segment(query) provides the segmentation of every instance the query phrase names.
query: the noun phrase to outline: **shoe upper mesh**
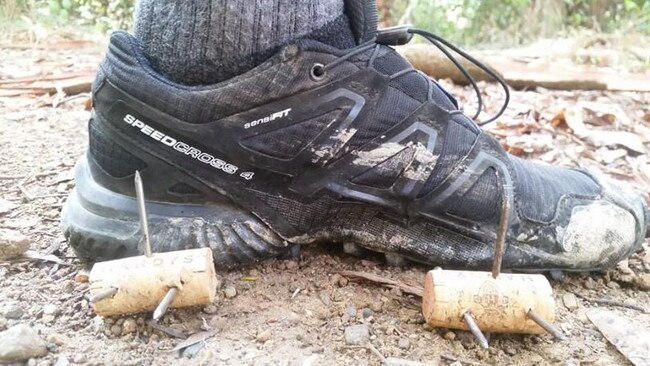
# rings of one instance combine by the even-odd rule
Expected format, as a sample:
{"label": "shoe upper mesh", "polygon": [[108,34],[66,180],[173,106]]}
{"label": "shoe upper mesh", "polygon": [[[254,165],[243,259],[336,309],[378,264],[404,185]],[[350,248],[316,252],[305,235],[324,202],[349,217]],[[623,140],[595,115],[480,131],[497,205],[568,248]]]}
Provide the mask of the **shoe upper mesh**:
{"label": "shoe upper mesh", "polygon": [[522,214],[528,219],[543,222],[550,222],[554,218],[559,200],[566,195],[582,196],[591,198],[597,196],[600,192],[600,186],[589,176],[583,172],[575,170],[552,166],[548,166],[511,156],[510,157],[516,178],[515,192],[517,197],[517,202]]}
{"label": "shoe upper mesh", "polygon": [[252,150],[271,156],[279,158],[286,159],[296,156],[301,150],[317,137],[319,133],[331,123],[335,121],[341,117],[342,112],[339,108],[311,119],[288,126],[280,129],[250,137],[241,140],[240,143],[244,146]]}
{"label": "shoe upper mesh", "polygon": [[418,196],[421,197],[427,194],[437,187],[453,170],[459,161],[469,153],[477,137],[477,133],[454,119],[450,119],[444,131],[443,142],[443,146],[435,167],[425,185]]}
{"label": "shoe upper mesh", "polygon": [[471,220],[483,222],[496,222],[499,216],[501,193],[498,187],[498,183],[495,168],[487,169],[470,189],[462,195],[451,200],[453,204],[449,205],[446,212],[455,216]]}
{"label": "shoe upper mesh", "polygon": [[102,131],[98,128],[94,119],[91,119],[89,125],[89,151],[91,156],[95,161],[106,173],[115,178],[124,178],[132,175],[138,170],[142,171],[147,167],[146,163],[129,152],[116,143]]}
{"label": "shoe upper mesh", "polygon": [[377,165],[373,168],[366,171],[352,180],[354,183],[382,189],[390,188],[412,161],[415,151],[411,148],[405,148],[401,151]]}

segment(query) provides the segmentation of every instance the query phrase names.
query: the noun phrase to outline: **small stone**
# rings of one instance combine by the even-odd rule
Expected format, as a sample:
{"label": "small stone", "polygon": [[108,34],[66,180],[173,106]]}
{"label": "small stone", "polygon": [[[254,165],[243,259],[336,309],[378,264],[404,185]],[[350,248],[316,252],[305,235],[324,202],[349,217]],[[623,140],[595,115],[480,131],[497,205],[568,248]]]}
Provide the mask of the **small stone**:
{"label": "small stone", "polygon": [[42,320],[44,323],[49,324],[53,323],[56,319],[57,318],[53,315],[43,315]]}
{"label": "small stone", "polygon": [[352,318],[356,317],[357,313],[357,309],[353,306],[349,305],[351,306],[346,307],[345,311],[345,315],[346,315],[351,318]]}
{"label": "small stone", "polygon": [[204,307],[203,312],[211,315],[217,313],[218,309],[214,304],[211,304]]}
{"label": "small stone", "polygon": [[620,285],[617,282],[613,281],[609,281],[606,286],[611,289],[616,289],[614,290],[620,289]]}
{"label": "small stone", "polygon": [[584,287],[588,289],[592,290],[596,288],[597,284],[591,277],[587,277],[584,282]]}
{"label": "small stone", "polygon": [[330,284],[338,286],[340,279],[342,278],[341,275],[337,274],[335,274],[331,276],[329,280]]}
{"label": "small stone", "polygon": [[0,216],[1,216],[9,212],[19,206],[9,201],[2,199],[0,199]]}
{"label": "small stone", "polygon": [[235,287],[229,286],[224,289],[224,294],[226,298],[230,299],[234,298],[237,294]]}
{"label": "small stone", "polygon": [[368,308],[364,308],[363,310],[362,308],[362,317],[365,319],[369,318],[374,315],[373,311],[372,310]]}
{"label": "small stone", "polygon": [[110,331],[114,336],[121,336],[122,334],[122,327],[119,325],[115,324],[111,326]]}
{"label": "small stone", "polygon": [[290,270],[298,268],[298,263],[296,261],[290,260],[291,261],[286,261],[285,266],[285,268]]}
{"label": "small stone", "polygon": [[398,342],[398,348],[405,350],[406,350],[410,349],[411,345],[409,339],[407,338],[400,338]]}
{"label": "small stone", "polygon": [[43,360],[39,362],[35,365],[38,366],[52,366],[52,365],[51,361],[47,360]]}
{"label": "small stone", "polygon": [[344,335],[346,344],[351,345],[364,345],[369,342],[370,336],[368,325],[364,324],[355,325],[346,327]]}
{"label": "small stone", "polygon": [[56,362],[54,366],[69,366],[70,364],[69,360],[64,356],[59,356],[59,357]]}
{"label": "small stone", "polygon": [[517,352],[516,348],[509,346],[505,348],[505,353],[511,356],[515,356],[517,353]]}
{"label": "small stone", "polygon": [[5,362],[12,362],[25,361],[31,358],[44,357],[47,353],[46,343],[38,336],[37,332],[28,326],[23,324],[18,324],[0,334],[0,363]]}
{"label": "small stone", "polygon": [[43,307],[43,314],[46,315],[57,315],[58,313],[58,309],[56,305],[52,304],[48,304]]}
{"label": "small stone", "polygon": [[383,307],[383,302],[379,300],[375,301],[373,301],[370,305],[370,309],[375,312],[378,313],[382,311]]}
{"label": "small stone", "polygon": [[640,290],[646,291],[650,291],[650,273],[641,273],[636,276],[633,282]]}
{"label": "small stone", "polygon": [[256,339],[257,342],[263,343],[271,339],[272,334],[270,330],[266,329],[264,330],[263,330],[257,334]]}
{"label": "small stone", "polygon": [[567,293],[562,296],[562,300],[563,302],[565,307],[570,310],[574,310],[578,308],[578,303],[577,299],[575,295],[571,293]]}
{"label": "small stone", "polygon": [[83,269],[82,268],[75,276],[75,281],[81,283],[87,283],[89,280],[89,273],[87,270]]}
{"label": "small stone", "polygon": [[346,277],[341,277],[338,283],[340,287],[344,287],[348,285],[349,281]]}
{"label": "small stone", "polygon": [[59,334],[55,333],[48,335],[46,339],[46,340],[49,344],[50,343],[54,344],[58,346],[62,346],[66,341],[65,337]]}
{"label": "small stone", "polygon": [[455,340],[456,339],[456,335],[455,333],[451,331],[447,331],[444,335],[444,339],[451,341]]}
{"label": "small stone", "polygon": [[82,364],[86,362],[86,356],[83,354],[79,353],[79,354],[74,355],[73,359],[73,363],[78,364]]}
{"label": "small stone", "polygon": [[2,261],[16,257],[21,255],[28,250],[30,246],[30,242],[28,238],[20,233],[14,230],[4,229],[0,229],[0,261]]}
{"label": "small stone", "polygon": [[316,314],[317,318],[321,320],[325,320],[331,317],[331,313],[329,309],[325,307],[318,307],[320,308],[316,309]]}
{"label": "small stone", "polygon": [[137,330],[137,324],[136,320],[132,318],[127,318],[122,325],[122,334],[126,334],[135,333]]}
{"label": "small stone", "polygon": [[3,313],[4,313],[4,317],[7,319],[19,319],[23,317],[24,311],[19,306],[15,305],[7,305],[9,306],[5,306]]}
{"label": "small stone", "polygon": [[323,304],[324,305],[328,307],[331,305],[331,300],[328,293],[325,291],[321,291],[318,295],[319,298]]}

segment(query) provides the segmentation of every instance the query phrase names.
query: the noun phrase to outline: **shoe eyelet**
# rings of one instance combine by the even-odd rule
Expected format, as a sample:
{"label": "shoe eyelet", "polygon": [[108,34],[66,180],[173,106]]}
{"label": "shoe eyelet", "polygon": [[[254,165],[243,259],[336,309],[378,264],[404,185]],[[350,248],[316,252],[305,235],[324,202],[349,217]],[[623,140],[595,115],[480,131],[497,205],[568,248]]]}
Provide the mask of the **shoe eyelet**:
{"label": "shoe eyelet", "polygon": [[310,71],[310,76],[312,80],[316,81],[320,81],[324,79],[325,77],[325,69],[323,64],[317,63],[312,66],[312,67]]}

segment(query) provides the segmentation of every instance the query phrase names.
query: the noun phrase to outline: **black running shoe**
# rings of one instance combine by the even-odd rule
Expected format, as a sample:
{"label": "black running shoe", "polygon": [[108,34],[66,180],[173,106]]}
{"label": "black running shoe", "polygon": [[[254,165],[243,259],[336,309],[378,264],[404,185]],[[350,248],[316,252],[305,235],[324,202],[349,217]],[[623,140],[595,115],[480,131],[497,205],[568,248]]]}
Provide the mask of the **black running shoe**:
{"label": "black running shoe", "polygon": [[101,260],[138,254],[139,226],[133,183],[134,171],[140,171],[144,180],[153,250],[166,251],[211,246],[218,266],[226,267],[284,254],[294,245],[321,241],[348,242],[395,257],[444,267],[490,268],[501,217],[507,218],[504,268],[528,270],[590,270],[612,265],[634,253],[644,241],[648,217],[642,199],[629,189],[583,171],[540,165],[505,154],[499,143],[459,110],[456,101],[434,81],[415,69],[386,44],[402,43],[415,32],[435,41],[435,37],[422,31],[398,29],[368,40],[360,39],[357,47],[343,51],[313,40],[301,40],[286,46],[265,63],[244,74],[213,86],[189,87],[168,81],[151,67],[136,40],[127,33],[115,32],[93,87],[94,106],[89,125],[90,147],[76,168],[76,186],[63,211],[63,228],[74,249],[81,258]]}

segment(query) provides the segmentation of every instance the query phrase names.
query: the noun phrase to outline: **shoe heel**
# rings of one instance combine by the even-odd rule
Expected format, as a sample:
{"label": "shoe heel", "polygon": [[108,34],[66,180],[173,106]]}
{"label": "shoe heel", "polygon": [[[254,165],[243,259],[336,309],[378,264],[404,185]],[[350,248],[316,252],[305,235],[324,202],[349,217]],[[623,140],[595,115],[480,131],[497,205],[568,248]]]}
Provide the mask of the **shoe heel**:
{"label": "shoe heel", "polygon": [[[210,247],[213,251],[215,262],[218,268],[226,268],[274,257],[285,256],[290,253],[295,253],[296,249],[291,246],[254,215],[234,205],[225,203],[209,204],[184,204],[146,201],[152,248],[154,252],[162,252],[204,247]],[[139,244],[141,236],[137,206],[135,198],[108,190],[93,179],[85,155],[77,164],[75,171],[76,187],[70,195],[62,211],[62,229],[72,248],[81,259],[99,261],[140,255]]]}

